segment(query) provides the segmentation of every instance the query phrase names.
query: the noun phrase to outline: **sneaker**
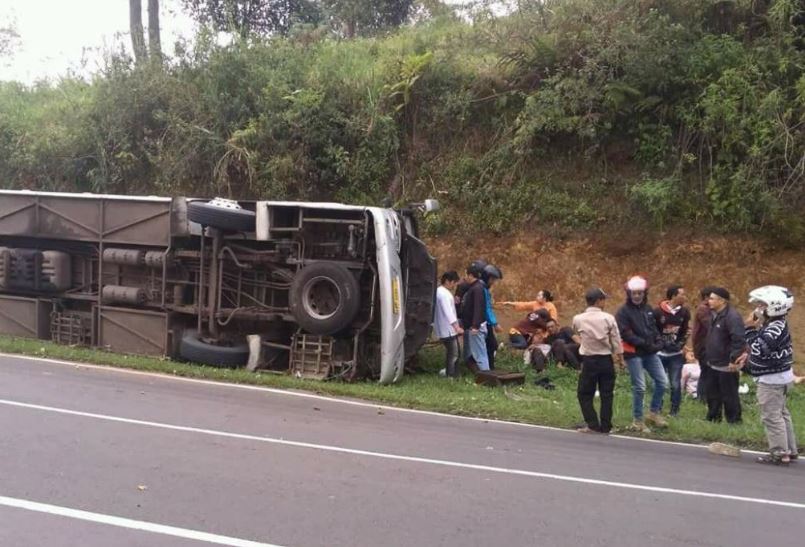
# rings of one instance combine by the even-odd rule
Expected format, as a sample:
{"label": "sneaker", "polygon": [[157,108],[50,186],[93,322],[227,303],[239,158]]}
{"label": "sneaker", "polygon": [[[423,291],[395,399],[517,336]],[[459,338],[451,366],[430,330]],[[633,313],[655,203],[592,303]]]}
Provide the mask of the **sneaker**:
{"label": "sneaker", "polygon": [[650,433],[651,431],[649,427],[645,423],[643,420],[634,420],[632,424],[631,429],[634,431],[645,433]]}
{"label": "sneaker", "polygon": [[784,456],[773,454],[766,455],[760,456],[755,460],[757,464],[758,463],[772,465],[788,465],[790,462],[790,457],[787,455]]}
{"label": "sneaker", "polygon": [[646,418],[646,422],[650,423],[658,427],[663,428],[668,427],[668,422],[658,413],[650,412]]}
{"label": "sneaker", "polygon": [[585,424],[581,424],[576,426],[576,431],[580,433],[595,434],[600,432],[596,429],[591,428],[587,425]]}

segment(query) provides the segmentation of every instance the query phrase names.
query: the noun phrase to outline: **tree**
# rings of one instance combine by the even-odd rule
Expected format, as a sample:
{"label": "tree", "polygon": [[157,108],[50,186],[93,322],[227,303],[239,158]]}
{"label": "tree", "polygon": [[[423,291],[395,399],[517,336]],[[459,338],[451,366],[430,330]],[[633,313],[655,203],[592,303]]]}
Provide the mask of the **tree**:
{"label": "tree", "polygon": [[142,0],[129,0],[130,30],[133,51],[134,51],[135,62],[139,65],[145,63],[149,58],[149,53],[152,62],[158,65],[162,64],[162,57],[160,31],[159,8],[159,0],[148,0],[148,44],[146,47],[145,32],[142,21]]}
{"label": "tree", "polygon": [[13,25],[9,24],[9,25],[0,27],[0,57],[11,56],[17,48],[19,36]]}
{"label": "tree", "polygon": [[399,26],[407,21],[414,4],[413,0],[323,0],[322,2],[328,13],[331,23],[335,27],[346,37],[351,38],[357,35],[366,35],[387,28]]}
{"label": "tree", "polygon": [[192,17],[202,24],[208,24],[218,31],[234,32],[244,37],[254,34],[286,34],[295,23],[314,23],[320,21],[320,13],[317,6],[310,0],[181,0]]}
{"label": "tree", "polygon": [[162,61],[160,30],[159,7],[159,0],[148,0],[148,18],[149,22],[148,31],[150,56],[153,63],[161,65]]}
{"label": "tree", "polygon": [[148,56],[144,35],[144,30],[142,20],[142,7],[141,0],[129,0],[130,31],[133,51],[136,63],[141,64],[147,60]]}

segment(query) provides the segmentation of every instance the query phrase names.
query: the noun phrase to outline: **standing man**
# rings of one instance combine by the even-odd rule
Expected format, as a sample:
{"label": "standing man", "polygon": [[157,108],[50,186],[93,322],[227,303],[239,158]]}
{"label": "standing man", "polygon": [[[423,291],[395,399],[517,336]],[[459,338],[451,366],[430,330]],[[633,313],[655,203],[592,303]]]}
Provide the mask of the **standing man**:
{"label": "standing man", "polygon": [[794,305],[794,297],[787,288],[776,286],[764,286],[750,292],[749,301],[757,306],[755,311],[746,318],[746,339],[749,349],[747,371],[757,381],[757,397],[769,447],[769,454],[756,458],[758,463],[785,465],[798,458],[798,450],[791,415],[786,405],[786,398],[793,388],[795,377],[792,369],[793,361],[793,347],[786,316]]}
{"label": "standing man", "polygon": [[712,286],[708,286],[701,289],[699,294],[700,300],[699,304],[695,312],[695,320],[692,332],[692,341],[694,357],[700,363],[700,377],[697,386],[697,399],[702,403],[707,403],[706,390],[707,377],[709,373],[705,353],[705,345],[706,339],[712,320],[712,310],[710,309],[708,301],[713,288]]}
{"label": "standing man", "polygon": [[453,292],[460,278],[457,272],[453,270],[444,273],[441,277],[441,283],[436,292],[436,306],[433,325],[435,333],[445,347],[446,351],[446,375],[451,378],[458,377],[459,344],[458,338],[464,331],[458,322],[454,300]]}
{"label": "standing man", "polygon": [[481,278],[484,268],[473,262],[468,268],[466,280],[468,284],[466,291],[463,296],[461,306],[461,325],[464,330],[464,349],[467,365],[473,372],[489,370],[488,356],[486,346],[486,339],[487,325],[485,317],[485,301],[484,286]]}
{"label": "standing man", "polygon": [[[586,291],[585,298],[588,307],[584,312],[575,316],[572,322],[573,329],[580,339],[580,351],[582,362],[577,391],[577,395],[586,426],[580,429],[581,432],[592,432],[609,433],[612,427],[612,412],[616,374],[614,364],[616,360],[622,366],[623,356],[622,343],[615,318],[610,314],[603,311],[607,295],[601,288],[594,288]],[[601,404],[600,413],[600,422],[593,403],[596,390],[599,391]]]}
{"label": "standing man", "polygon": [[687,298],[684,287],[677,285],[667,288],[666,297],[654,311],[662,341],[662,347],[658,354],[669,379],[671,388],[671,405],[670,416],[677,416],[679,411],[682,398],[681,381],[682,369],[685,363],[685,357],[683,353],[689,330],[690,312],[685,305]]}
{"label": "standing man", "polygon": [[730,292],[722,287],[713,287],[709,296],[709,305],[714,314],[705,342],[705,354],[708,370],[706,390],[708,407],[707,420],[717,422],[722,420],[722,409],[728,423],[740,423],[742,419],[742,410],[738,392],[740,368],[738,362],[745,349],[745,323],[739,314],[730,304]]}
{"label": "standing man", "polygon": [[[661,339],[653,309],[648,305],[648,283],[642,276],[633,276],[626,282],[626,303],[617,311],[616,318],[622,339],[624,356],[631,378],[633,398],[633,429],[643,432],[650,431],[646,424],[648,422],[659,427],[666,427],[667,423],[660,414],[663,398],[668,382],[666,374],[657,352],[662,348]],[[650,406],[650,411],[644,422],[643,400],[646,388],[645,371],[655,383]]]}
{"label": "standing man", "polygon": [[482,279],[484,284],[485,306],[485,317],[487,324],[486,344],[490,370],[495,370],[495,358],[498,344],[495,332],[499,333],[503,331],[498,323],[496,315],[493,309],[493,300],[490,292],[493,285],[503,277],[501,270],[496,266],[492,264],[488,264],[483,268]]}

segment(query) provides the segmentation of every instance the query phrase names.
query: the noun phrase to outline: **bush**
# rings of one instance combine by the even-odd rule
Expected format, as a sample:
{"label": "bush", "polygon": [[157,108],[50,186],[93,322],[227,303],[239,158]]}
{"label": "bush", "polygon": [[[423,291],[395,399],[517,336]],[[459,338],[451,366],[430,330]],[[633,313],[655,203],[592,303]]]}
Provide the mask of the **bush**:
{"label": "bush", "polygon": [[[321,28],[298,28],[285,37],[239,39],[226,46],[217,46],[211,34],[202,31],[193,49],[180,51],[164,70],[136,66],[124,56],[111,55],[107,66],[89,82],[71,78],[32,87],[0,83],[0,173],[4,187],[232,196],[246,198],[333,199],[372,204],[418,200],[437,193],[449,209],[428,224],[430,230],[515,230],[528,221],[586,228],[599,222],[602,196],[614,202],[625,198],[662,228],[675,219],[705,221],[732,231],[791,224],[784,216],[805,206],[805,56],[794,1],[716,3],[693,0],[551,0],[525,0],[513,17],[479,17],[472,25],[452,17],[434,19],[381,36],[338,41]],[[594,174],[599,180],[626,179],[618,188],[557,179],[567,173]]]}

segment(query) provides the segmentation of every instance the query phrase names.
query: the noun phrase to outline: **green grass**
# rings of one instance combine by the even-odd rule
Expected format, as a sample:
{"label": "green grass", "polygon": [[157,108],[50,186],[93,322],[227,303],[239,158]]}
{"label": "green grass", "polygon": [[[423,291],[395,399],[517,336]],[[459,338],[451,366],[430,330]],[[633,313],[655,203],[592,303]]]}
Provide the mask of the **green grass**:
{"label": "green grass", "polygon": [[[437,371],[441,368],[442,350],[437,347],[423,349],[419,360],[424,372],[407,376],[398,385],[382,386],[372,382],[343,383],[300,380],[288,376],[200,366],[163,359],[116,354],[92,349],[62,346],[43,341],[0,336],[0,352],[37,356],[162,373],[179,376],[288,389],[298,389],[329,395],[354,397],[406,408],[422,409],[454,414],[570,428],[582,421],[575,393],[577,372],[551,366],[547,373],[558,389],[548,391],[533,385],[533,372],[525,369],[518,354],[504,352],[498,359],[500,369],[521,370],[527,373],[527,385],[504,389],[476,386],[468,375],[454,381],[439,377]],[[765,449],[765,437],[758,415],[753,381],[743,378],[750,386],[750,393],[741,396],[744,410],[744,423],[740,425],[715,424],[704,421],[705,407],[690,399],[684,399],[679,417],[669,420],[669,427],[643,436],[658,439],[691,442],[723,441],[743,447]],[[631,395],[628,374],[622,372],[617,379],[614,426],[624,434],[637,435],[624,429],[630,424]],[[788,400],[798,437],[805,440],[805,389],[799,387]]]}

